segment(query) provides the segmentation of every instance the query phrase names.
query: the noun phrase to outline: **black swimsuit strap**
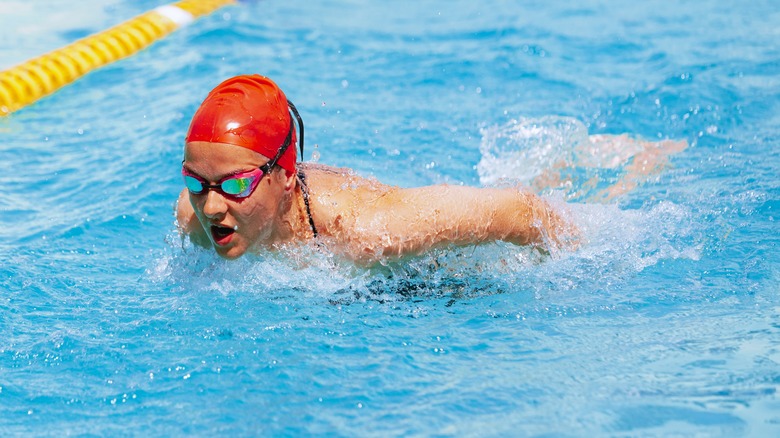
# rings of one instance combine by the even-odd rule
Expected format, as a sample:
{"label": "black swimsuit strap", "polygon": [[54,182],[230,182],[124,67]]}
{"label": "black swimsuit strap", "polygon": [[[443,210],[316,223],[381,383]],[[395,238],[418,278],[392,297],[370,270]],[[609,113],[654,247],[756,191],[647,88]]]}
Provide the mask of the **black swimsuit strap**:
{"label": "black swimsuit strap", "polygon": [[302,170],[298,170],[297,177],[301,184],[301,188],[302,194],[308,217],[309,223],[313,232],[315,239],[318,235],[318,234],[311,212],[309,196],[309,189],[306,183],[305,179],[305,175]]}

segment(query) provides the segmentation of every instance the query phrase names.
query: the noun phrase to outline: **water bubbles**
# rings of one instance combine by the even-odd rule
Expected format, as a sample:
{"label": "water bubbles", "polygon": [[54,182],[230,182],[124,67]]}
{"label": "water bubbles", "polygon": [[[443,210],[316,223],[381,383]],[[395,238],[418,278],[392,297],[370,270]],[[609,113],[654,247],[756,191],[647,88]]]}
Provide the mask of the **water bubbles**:
{"label": "water bubbles", "polygon": [[482,157],[477,166],[480,182],[484,185],[493,185],[507,178],[529,186],[533,179],[562,162],[572,162],[576,146],[588,142],[588,134],[586,126],[574,118],[556,117],[544,117],[539,119],[522,118],[513,120],[502,126],[495,126],[483,129],[480,147]]}

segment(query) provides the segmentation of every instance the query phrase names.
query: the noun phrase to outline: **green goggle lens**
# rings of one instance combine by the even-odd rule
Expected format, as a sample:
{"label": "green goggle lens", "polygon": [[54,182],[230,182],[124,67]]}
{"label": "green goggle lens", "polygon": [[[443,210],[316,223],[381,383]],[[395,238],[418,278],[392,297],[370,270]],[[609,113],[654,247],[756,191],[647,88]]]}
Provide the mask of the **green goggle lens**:
{"label": "green goggle lens", "polygon": [[248,195],[252,185],[252,177],[245,177],[243,178],[233,178],[226,180],[221,183],[221,188],[224,193],[232,195],[239,197],[244,197]]}

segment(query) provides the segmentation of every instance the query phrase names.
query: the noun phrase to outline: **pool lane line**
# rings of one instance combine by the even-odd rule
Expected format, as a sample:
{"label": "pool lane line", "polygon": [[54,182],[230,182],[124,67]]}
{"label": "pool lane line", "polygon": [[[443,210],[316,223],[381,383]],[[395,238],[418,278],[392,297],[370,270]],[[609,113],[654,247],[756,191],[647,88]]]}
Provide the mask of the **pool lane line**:
{"label": "pool lane line", "polygon": [[100,67],[132,55],[179,28],[188,24],[200,17],[211,13],[224,6],[235,3],[235,0],[185,0],[158,7],[99,33],[94,34],[73,43],[0,72],[0,117],[5,116],[30,104]]}

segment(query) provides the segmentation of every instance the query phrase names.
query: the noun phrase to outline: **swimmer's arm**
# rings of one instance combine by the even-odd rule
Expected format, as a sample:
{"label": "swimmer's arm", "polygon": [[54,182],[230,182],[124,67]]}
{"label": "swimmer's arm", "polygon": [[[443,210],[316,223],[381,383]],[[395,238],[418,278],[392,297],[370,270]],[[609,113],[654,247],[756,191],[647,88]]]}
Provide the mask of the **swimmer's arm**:
{"label": "swimmer's arm", "polygon": [[501,240],[520,245],[536,245],[547,249],[551,246],[559,246],[564,235],[576,233],[576,227],[565,222],[551,206],[536,196],[511,188],[482,188],[443,185],[408,189],[398,189],[372,203],[367,204],[361,215],[363,224],[358,230],[374,230],[377,234],[365,239],[363,252],[376,255],[380,249],[383,256],[418,254],[434,247],[447,244],[466,245]]}
{"label": "swimmer's arm", "polygon": [[176,209],[177,225],[181,233],[189,236],[192,242],[200,246],[207,248],[211,247],[210,241],[200,222],[197,218],[190,202],[188,193],[185,188],[180,194],[177,202]]}

